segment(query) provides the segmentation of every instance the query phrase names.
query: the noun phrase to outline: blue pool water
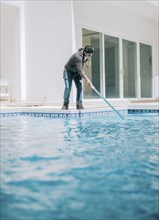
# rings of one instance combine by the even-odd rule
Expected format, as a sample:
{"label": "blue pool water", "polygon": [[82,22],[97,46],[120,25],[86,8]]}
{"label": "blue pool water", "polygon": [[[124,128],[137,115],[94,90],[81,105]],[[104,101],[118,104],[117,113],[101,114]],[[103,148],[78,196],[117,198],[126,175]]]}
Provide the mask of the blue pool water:
{"label": "blue pool water", "polygon": [[121,120],[117,117],[113,116],[90,117],[74,119],[52,119],[25,117],[9,117],[1,119],[1,219],[14,220],[157,220],[159,216],[159,166],[158,162],[159,130],[158,116],[148,115],[149,116],[126,115],[125,120]]}

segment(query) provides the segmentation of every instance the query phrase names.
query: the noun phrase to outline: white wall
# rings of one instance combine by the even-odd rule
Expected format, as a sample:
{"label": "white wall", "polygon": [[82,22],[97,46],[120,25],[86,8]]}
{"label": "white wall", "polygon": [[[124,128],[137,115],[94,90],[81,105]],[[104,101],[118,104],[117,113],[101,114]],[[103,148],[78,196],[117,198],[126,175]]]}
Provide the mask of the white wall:
{"label": "white wall", "polygon": [[27,102],[33,102],[62,103],[63,101],[64,82],[63,81],[63,67],[67,60],[72,54],[72,32],[71,1],[25,1],[25,32],[26,68],[26,86]]}
{"label": "white wall", "polygon": [[[112,1],[73,1],[75,32],[75,38],[76,42],[75,47],[73,41],[74,39],[72,33],[74,27],[72,25],[72,4],[71,0],[55,1],[42,1],[24,1],[24,13],[22,12],[21,1],[2,1],[2,2],[13,5],[19,5],[19,9],[15,7],[13,11],[9,11],[1,16],[7,16],[10,20],[7,27],[7,31],[5,29],[5,23],[0,23],[3,25],[2,30],[2,65],[3,79],[11,80],[14,90],[14,98],[18,101],[21,95],[20,86],[20,74],[22,75],[22,68],[20,73],[20,69],[22,57],[19,59],[21,47],[20,49],[20,41],[24,40],[24,39],[19,39],[19,10],[20,8],[20,19],[24,17],[25,24],[23,28],[25,29],[25,51],[26,94],[26,102],[42,103],[44,102],[51,103],[62,103],[64,86],[62,75],[63,75],[63,67],[67,60],[75,49],[81,47],[82,43],[82,27],[93,29],[106,34],[110,34],[136,41],[140,41],[144,43],[148,43],[152,44],[154,61],[153,65],[154,83],[156,87],[159,87],[155,79],[158,79],[158,24],[156,18],[156,14],[152,14],[154,8],[150,7],[147,5],[140,5],[140,11],[139,9],[138,1],[135,1],[135,5],[127,4],[133,1]],[[71,93],[71,99],[75,99],[76,90]],[[20,21],[20,28],[22,29],[23,22]],[[150,16],[147,16],[149,9],[151,12]],[[11,36],[6,32],[11,31],[12,29]],[[9,43],[4,42],[4,39],[7,39]],[[159,95],[154,91],[155,97]],[[143,11],[141,11],[141,6],[143,6]],[[3,52],[6,51],[7,57]]]}
{"label": "white wall", "polygon": [[20,11],[19,7],[2,3],[1,6],[1,23],[0,21],[1,27],[1,41],[0,45],[1,57],[1,69],[0,78],[3,79],[8,80],[6,81],[10,84],[11,90],[10,88],[11,94],[11,101],[20,100],[20,92],[21,94],[20,85],[20,43],[19,45],[20,37],[20,19],[19,14],[20,16]]}
{"label": "white wall", "polygon": [[[153,72],[154,78],[159,74],[158,63],[159,58],[158,57],[159,46],[158,41],[159,37],[158,32],[158,27],[159,23],[157,22],[158,16],[158,9],[153,6],[147,2],[141,1],[96,1],[73,1],[75,20],[77,48],[82,44],[82,33],[81,31],[82,27],[95,30],[103,33],[125,38],[126,39],[145,43],[152,44],[153,48],[153,56],[154,60],[153,67]],[[154,93],[155,98],[157,98],[155,91]],[[153,85],[156,86],[156,83]]]}

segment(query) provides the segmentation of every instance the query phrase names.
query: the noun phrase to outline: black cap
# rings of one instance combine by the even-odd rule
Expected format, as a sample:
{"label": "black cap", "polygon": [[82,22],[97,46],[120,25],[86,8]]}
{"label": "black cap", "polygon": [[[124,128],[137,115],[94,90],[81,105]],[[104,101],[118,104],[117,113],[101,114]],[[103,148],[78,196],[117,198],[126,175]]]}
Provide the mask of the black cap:
{"label": "black cap", "polygon": [[84,49],[84,51],[87,53],[89,53],[93,54],[94,50],[94,48],[90,45],[86,45]]}

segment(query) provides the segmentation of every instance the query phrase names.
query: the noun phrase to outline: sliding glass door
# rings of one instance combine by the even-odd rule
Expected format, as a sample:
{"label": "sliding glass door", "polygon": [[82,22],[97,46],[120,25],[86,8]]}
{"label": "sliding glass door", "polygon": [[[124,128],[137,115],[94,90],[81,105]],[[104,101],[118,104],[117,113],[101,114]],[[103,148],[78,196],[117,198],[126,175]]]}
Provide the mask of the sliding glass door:
{"label": "sliding glass door", "polygon": [[134,98],[136,97],[137,87],[137,54],[136,43],[131,41],[123,40],[123,76],[123,93],[124,98]]}
{"label": "sliding glass door", "polygon": [[[87,75],[92,82],[98,91],[101,91],[101,87],[102,71],[102,66],[101,68],[102,61],[101,42],[101,33],[85,29],[82,29],[82,37],[83,35],[82,42],[84,48],[87,45],[93,45],[94,49],[94,53],[92,57],[85,66],[85,69],[84,69]],[[90,99],[95,98],[97,98],[97,96],[88,85],[84,82],[84,98]]]}
{"label": "sliding glass door", "polygon": [[144,98],[148,98],[152,97],[152,51],[151,46],[144,44],[140,43],[140,67],[141,85],[141,97]]}
{"label": "sliding glass door", "polygon": [[[97,90],[100,91],[103,96],[107,98],[125,98],[129,99],[138,98],[152,98],[152,47],[149,45],[120,38],[113,36],[107,35],[94,31],[86,29],[82,29],[82,40],[83,46],[90,44],[95,48],[95,52],[90,61],[88,67],[85,67],[85,71],[88,76],[92,81]],[[91,98],[99,98],[84,82],[84,98],[88,99]]]}
{"label": "sliding glass door", "polygon": [[104,42],[105,60],[105,96],[108,98],[119,98],[119,39],[117,38],[105,35],[104,38]]}

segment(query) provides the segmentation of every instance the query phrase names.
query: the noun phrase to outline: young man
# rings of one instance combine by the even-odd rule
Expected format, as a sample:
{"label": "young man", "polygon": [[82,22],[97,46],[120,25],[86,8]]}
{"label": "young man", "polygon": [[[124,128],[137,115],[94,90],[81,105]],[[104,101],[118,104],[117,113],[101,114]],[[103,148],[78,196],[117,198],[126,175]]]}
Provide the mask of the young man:
{"label": "young man", "polygon": [[65,84],[64,97],[64,102],[62,108],[63,110],[67,110],[69,105],[69,99],[72,86],[72,81],[74,81],[77,90],[76,103],[76,108],[79,109],[84,109],[83,105],[82,104],[82,97],[83,93],[82,82],[82,78],[84,78],[89,86],[93,85],[92,84],[92,83],[85,73],[84,70],[84,65],[88,60],[93,55],[94,49],[91,45],[88,45],[84,47],[86,48],[82,48],[72,55],[66,64],[64,68],[63,76]]}

